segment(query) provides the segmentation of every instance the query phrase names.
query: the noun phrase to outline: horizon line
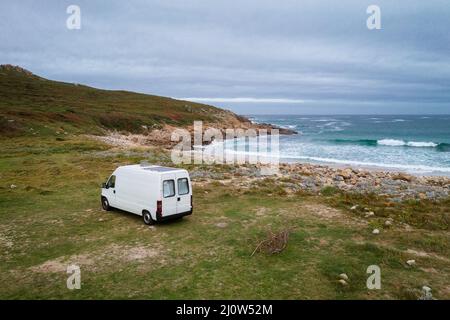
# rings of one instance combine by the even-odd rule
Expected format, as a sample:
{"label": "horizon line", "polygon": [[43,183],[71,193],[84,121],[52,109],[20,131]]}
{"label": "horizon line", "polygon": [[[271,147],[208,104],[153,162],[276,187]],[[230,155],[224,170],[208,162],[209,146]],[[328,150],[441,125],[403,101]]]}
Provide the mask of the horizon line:
{"label": "horizon line", "polygon": [[305,100],[299,99],[274,98],[264,98],[242,97],[227,98],[223,97],[188,97],[178,98],[174,97],[173,99],[190,101],[195,102],[209,102],[242,103],[284,103],[288,104],[305,103]]}

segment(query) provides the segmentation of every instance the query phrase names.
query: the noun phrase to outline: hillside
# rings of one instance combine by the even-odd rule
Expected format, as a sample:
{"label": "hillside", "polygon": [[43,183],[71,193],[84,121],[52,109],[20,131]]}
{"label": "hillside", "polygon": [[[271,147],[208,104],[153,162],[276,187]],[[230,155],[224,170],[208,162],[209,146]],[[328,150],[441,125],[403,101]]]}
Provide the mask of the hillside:
{"label": "hillside", "polygon": [[102,90],[78,84],[61,82],[44,79],[21,67],[9,65],[0,65],[0,136],[6,137],[37,134],[42,135],[53,134],[57,131],[73,133],[101,134],[109,130],[142,133],[154,129],[160,129],[166,125],[177,127],[186,127],[192,124],[194,120],[200,120],[210,124],[216,124],[221,127],[248,127],[252,124],[246,119],[231,112],[208,105],[173,99],[159,96],[123,91]]}

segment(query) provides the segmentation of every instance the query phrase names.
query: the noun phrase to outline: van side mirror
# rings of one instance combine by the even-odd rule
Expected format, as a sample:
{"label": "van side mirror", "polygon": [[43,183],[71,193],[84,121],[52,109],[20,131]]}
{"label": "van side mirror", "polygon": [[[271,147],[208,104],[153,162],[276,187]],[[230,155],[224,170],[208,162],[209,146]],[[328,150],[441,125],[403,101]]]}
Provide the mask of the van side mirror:
{"label": "van side mirror", "polygon": [[107,188],[107,186],[105,182],[103,183],[102,183],[101,187],[103,188]]}

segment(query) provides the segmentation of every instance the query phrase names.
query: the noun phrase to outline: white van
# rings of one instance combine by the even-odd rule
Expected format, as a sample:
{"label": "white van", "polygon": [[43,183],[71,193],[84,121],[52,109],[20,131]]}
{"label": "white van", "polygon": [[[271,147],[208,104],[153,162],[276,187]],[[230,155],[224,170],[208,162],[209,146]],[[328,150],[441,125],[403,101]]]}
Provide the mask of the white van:
{"label": "white van", "polygon": [[152,165],[129,165],[118,167],[109,178],[106,183],[102,183],[101,202],[104,210],[109,210],[115,208],[130,212],[142,216],[145,224],[151,225],[156,222],[192,214],[193,210],[192,201],[192,190],[191,183],[188,172],[183,169],[172,168]]}

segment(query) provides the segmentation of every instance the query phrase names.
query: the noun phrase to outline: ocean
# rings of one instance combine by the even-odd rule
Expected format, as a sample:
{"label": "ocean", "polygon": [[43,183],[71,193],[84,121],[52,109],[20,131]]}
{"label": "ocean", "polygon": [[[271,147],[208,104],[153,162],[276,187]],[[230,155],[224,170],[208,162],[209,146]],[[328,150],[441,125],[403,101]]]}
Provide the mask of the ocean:
{"label": "ocean", "polygon": [[320,116],[288,115],[248,115],[251,120],[258,123],[269,123],[298,131],[299,135],[285,136],[280,136],[280,157],[282,161],[292,161],[331,164],[338,164],[367,167],[394,169],[416,174],[450,175],[450,115],[351,115]]}

